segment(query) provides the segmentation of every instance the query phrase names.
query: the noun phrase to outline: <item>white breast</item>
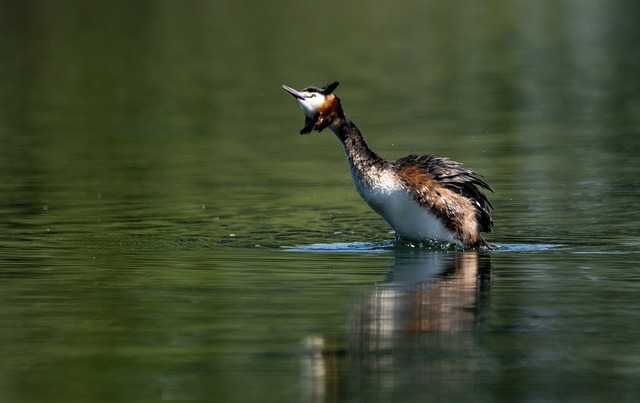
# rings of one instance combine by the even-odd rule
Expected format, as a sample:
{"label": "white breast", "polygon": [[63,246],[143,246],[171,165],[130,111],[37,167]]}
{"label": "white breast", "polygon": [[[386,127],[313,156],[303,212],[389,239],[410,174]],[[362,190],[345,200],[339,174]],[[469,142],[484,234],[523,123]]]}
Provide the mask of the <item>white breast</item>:
{"label": "white breast", "polygon": [[409,240],[420,241],[437,240],[457,244],[461,244],[455,234],[444,226],[443,222],[439,219],[427,208],[419,204],[408,190],[401,185],[401,181],[390,171],[379,171],[369,176],[367,180],[363,179],[356,170],[352,168],[352,175],[357,191],[372,209],[382,216],[401,237]]}

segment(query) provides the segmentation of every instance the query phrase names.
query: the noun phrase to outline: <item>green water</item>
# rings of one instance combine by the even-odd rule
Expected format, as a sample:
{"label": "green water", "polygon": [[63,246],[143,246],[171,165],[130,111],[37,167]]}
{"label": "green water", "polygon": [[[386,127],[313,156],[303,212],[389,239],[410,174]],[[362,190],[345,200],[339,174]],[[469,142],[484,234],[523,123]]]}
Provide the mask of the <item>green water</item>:
{"label": "green water", "polygon": [[[275,401],[557,401],[634,401],[640,393],[640,157],[640,27],[640,7],[633,1],[498,1],[483,5],[459,1],[333,2],[283,1],[276,4],[236,1],[73,2],[1,1],[0,10],[0,402]],[[301,88],[341,80],[337,93],[375,151],[390,159],[413,153],[440,153],[471,166],[493,186],[495,231],[486,237],[503,248],[491,253],[422,250],[393,243],[393,233],[354,192],[342,150],[330,132],[300,136],[304,115],[280,84]]]}

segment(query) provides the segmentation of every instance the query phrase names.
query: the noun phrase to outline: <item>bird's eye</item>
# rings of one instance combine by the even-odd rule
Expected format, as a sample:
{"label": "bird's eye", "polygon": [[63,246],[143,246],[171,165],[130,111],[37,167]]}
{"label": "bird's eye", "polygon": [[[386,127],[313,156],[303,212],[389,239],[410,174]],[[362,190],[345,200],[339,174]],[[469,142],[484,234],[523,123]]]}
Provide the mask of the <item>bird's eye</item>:
{"label": "bird's eye", "polygon": [[317,96],[315,95],[317,94],[313,93],[308,97],[312,98]]}

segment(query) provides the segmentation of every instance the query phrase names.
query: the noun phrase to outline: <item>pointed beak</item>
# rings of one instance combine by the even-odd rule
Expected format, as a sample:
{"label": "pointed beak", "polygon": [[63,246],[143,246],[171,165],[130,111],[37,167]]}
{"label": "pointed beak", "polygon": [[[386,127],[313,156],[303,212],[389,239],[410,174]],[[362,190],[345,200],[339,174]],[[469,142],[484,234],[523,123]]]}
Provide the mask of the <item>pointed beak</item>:
{"label": "pointed beak", "polygon": [[297,99],[300,100],[304,99],[305,97],[298,91],[286,85],[282,85],[282,88],[285,90]]}

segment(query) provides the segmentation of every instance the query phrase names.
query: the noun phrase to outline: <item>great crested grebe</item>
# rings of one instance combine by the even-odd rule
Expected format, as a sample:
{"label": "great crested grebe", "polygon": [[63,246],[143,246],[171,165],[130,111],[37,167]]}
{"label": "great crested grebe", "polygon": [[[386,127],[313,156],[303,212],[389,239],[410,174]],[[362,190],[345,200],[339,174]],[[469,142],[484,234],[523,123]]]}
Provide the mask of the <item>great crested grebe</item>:
{"label": "great crested grebe", "polygon": [[410,155],[391,162],[381,158],[369,148],[360,130],[344,113],[339,98],[332,93],[340,83],[334,82],[323,88],[309,87],[299,91],[285,85],[281,86],[296,99],[305,115],[305,126],[300,130],[300,134],[307,134],[314,130],[319,132],[328,127],[342,143],[351,169],[351,174],[357,191],[370,207],[386,220],[396,232],[397,237],[405,240],[422,242],[435,240],[452,244],[465,248],[492,248],[482,237],[479,232],[491,232],[493,225],[491,214],[492,206],[482,189],[493,190],[476,173],[458,162],[435,155]]}

